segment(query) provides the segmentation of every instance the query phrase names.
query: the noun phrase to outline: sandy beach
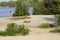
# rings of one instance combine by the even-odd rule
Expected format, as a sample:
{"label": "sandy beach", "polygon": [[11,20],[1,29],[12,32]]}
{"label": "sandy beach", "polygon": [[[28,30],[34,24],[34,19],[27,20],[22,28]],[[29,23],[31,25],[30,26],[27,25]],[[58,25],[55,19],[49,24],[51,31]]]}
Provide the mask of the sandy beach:
{"label": "sandy beach", "polygon": [[[28,19],[20,19],[19,17],[15,17],[14,19],[14,17],[10,17],[0,18],[0,29],[6,28],[6,25],[9,23],[15,23],[20,25],[23,24],[28,27],[33,27],[34,28],[39,26],[40,24],[45,23],[49,23],[54,24],[56,20],[55,19],[54,15],[33,15],[28,17],[31,17]],[[30,23],[24,23],[24,21],[30,21]],[[19,19],[16,19],[17,18]]]}
{"label": "sandy beach", "polygon": [[[29,19],[10,19],[13,17],[10,17],[0,18],[0,30],[5,30],[8,23],[16,23],[21,25],[22,24],[23,24],[30,29],[30,33],[26,36],[11,36],[7,37],[9,36],[5,37],[0,37],[0,40],[60,40],[60,33],[50,33],[49,31],[54,29],[55,28],[42,29],[38,28],[38,26],[42,23],[50,23],[54,24],[56,20],[55,19],[54,15],[32,15],[32,17],[31,15]],[[30,23],[24,23],[24,21],[30,21]]]}
{"label": "sandy beach", "polygon": [[7,37],[9,36],[5,37],[0,37],[0,40],[60,40],[60,34],[58,33],[49,33],[48,31],[52,29],[44,29],[34,28],[30,28],[31,31],[29,35],[25,36],[13,36]]}

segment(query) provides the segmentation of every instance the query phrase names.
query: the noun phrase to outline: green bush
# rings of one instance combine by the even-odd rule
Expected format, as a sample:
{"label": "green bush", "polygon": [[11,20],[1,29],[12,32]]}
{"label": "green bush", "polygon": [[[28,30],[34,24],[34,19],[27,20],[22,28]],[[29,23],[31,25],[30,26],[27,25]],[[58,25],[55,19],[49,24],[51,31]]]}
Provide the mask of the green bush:
{"label": "green bush", "polygon": [[39,25],[39,28],[51,28],[52,27],[51,24],[47,23],[42,23],[43,24]]}
{"label": "green bush", "polygon": [[52,29],[50,32],[55,33],[60,33],[60,26],[56,27],[53,31]]}
{"label": "green bush", "polygon": [[19,25],[18,29],[18,33],[22,34],[20,35],[25,35],[29,33],[29,29],[28,29],[23,25]]}
{"label": "green bush", "polygon": [[56,22],[59,26],[60,24],[60,15],[55,15],[56,19]]}
{"label": "green bush", "polygon": [[56,30],[52,30],[49,32],[56,33],[60,33],[60,29],[54,29]]}
{"label": "green bush", "polygon": [[20,35],[27,35],[29,33],[29,29],[28,29],[23,25],[18,25],[14,23],[11,23],[7,25],[7,29],[4,31],[0,31],[0,36],[16,36],[17,34]]}
{"label": "green bush", "polygon": [[14,14],[13,12],[13,16],[25,16],[29,15],[28,8],[24,1],[26,0],[18,0],[17,3],[16,10]]}
{"label": "green bush", "polygon": [[4,31],[0,31],[0,36],[6,36],[6,32]]}
{"label": "green bush", "polygon": [[6,32],[8,36],[15,36],[17,31],[17,24],[13,23],[9,23],[11,24],[7,24],[7,27]]}

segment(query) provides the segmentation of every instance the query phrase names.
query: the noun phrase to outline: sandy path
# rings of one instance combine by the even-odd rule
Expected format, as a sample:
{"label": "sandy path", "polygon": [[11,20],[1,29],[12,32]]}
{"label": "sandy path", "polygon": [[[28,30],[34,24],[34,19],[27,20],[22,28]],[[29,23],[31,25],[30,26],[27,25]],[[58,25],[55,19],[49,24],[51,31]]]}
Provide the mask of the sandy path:
{"label": "sandy path", "polygon": [[49,33],[48,31],[52,29],[44,29],[34,28],[30,28],[31,31],[29,35],[25,36],[16,36],[12,37],[14,36],[6,37],[0,37],[0,40],[60,40],[60,34],[58,33]]}

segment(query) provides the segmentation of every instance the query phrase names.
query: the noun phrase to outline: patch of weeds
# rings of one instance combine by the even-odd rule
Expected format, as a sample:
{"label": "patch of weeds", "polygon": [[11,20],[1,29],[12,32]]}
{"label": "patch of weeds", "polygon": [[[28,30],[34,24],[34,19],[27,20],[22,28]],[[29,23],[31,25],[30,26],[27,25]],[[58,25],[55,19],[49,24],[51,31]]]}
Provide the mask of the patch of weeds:
{"label": "patch of weeds", "polygon": [[52,30],[49,32],[56,33],[60,33],[60,26],[58,27],[57,27],[53,30]]}
{"label": "patch of weeds", "polygon": [[53,26],[49,23],[43,23],[37,27],[41,28],[51,28]]}
{"label": "patch of weeds", "polygon": [[31,17],[26,16],[22,16],[21,19],[27,19]]}
{"label": "patch of weeds", "polygon": [[7,29],[4,31],[0,31],[0,36],[16,36],[17,34],[21,35],[25,35],[29,34],[29,29],[24,26],[26,25],[18,25],[14,23],[9,23],[11,24],[7,24]]}

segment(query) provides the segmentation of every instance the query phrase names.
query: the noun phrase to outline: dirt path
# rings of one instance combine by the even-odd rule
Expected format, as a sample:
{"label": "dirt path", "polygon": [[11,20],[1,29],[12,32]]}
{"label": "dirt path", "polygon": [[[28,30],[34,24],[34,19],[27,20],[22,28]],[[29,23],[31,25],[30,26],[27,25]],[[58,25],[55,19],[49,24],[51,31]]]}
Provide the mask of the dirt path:
{"label": "dirt path", "polygon": [[31,31],[29,35],[25,36],[14,36],[10,37],[12,36],[8,37],[0,37],[0,40],[60,40],[60,34],[58,33],[48,33],[50,32],[48,31],[52,29],[45,29],[34,28],[30,28]]}

